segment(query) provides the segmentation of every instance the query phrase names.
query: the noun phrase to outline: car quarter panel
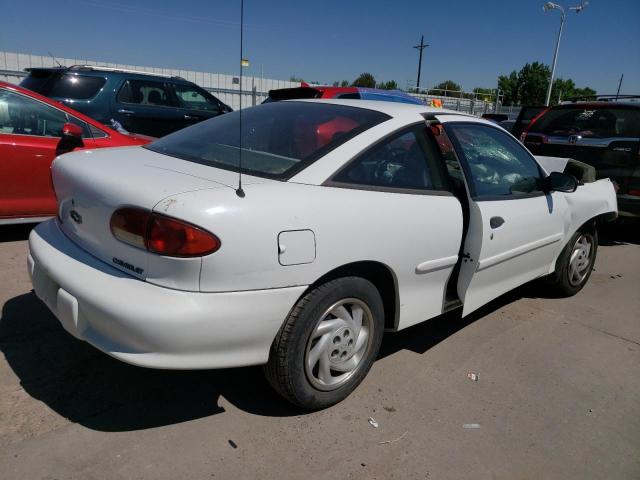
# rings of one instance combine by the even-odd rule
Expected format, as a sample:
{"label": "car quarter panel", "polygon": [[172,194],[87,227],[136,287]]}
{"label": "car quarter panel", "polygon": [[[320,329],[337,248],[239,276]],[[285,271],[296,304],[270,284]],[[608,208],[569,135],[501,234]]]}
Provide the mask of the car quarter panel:
{"label": "car quarter panel", "polygon": [[[244,199],[227,189],[196,191],[170,197],[159,203],[156,209],[206,228],[219,237],[222,243],[220,250],[203,258],[200,286],[202,292],[234,291],[309,285],[336,268],[358,261],[376,261],[388,267],[396,279],[399,299],[399,329],[441,314],[443,307],[446,283],[457,260],[462,234],[462,212],[460,202],[452,195],[406,194],[274,182],[269,184],[247,185]],[[315,237],[315,259],[307,264],[283,265],[279,262],[278,237],[281,232],[311,230]]]}
{"label": "car quarter panel", "polygon": [[[584,184],[579,186],[575,192],[571,193],[558,193],[554,192],[554,198],[562,202],[566,202],[563,221],[564,232],[563,247],[567,243],[573,234],[586,223],[599,216],[608,214],[617,215],[618,211],[616,193],[611,180],[607,178]],[[558,252],[554,260],[548,273],[550,273],[555,269],[555,265],[557,258],[561,252]]]}

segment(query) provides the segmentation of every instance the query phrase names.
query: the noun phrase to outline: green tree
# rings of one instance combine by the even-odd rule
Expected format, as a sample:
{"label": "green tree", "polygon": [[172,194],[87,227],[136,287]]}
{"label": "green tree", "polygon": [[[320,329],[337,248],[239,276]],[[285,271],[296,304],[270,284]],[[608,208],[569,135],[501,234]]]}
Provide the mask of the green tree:
{"label": "green tree", "polygon": [[540,105],[544,103],[550,75],[549,67],[539,62],[534,62],[531,64],[527,63],[520,71],[518,75],[518,86],[519,100],[522,105]]}
{"label": "green tree", "polygon": [[[498,87],[502,95],[502,105],[540,105],[544,104],[550,76],[550,70],[548,66],[538,62],[524,64],[519,72],[513,71],[507,76],[501,74],[498,78]],[[553,83],[550,101],[552,106],[559,101],[578,96],[595,95],[595,91],[588,87],[578,88],[572,79],[555,78]]]}
{"label": "green tree", "polygon": [[493,100],[494,98],[494,92],[492,89],[480,87],[477,87],[473,89],[473,93],[476,94],[475,97],[476,99],[489,102]]}
{"label": "green tree", "polygon": [[360,75],[352,84],[352,86],[357,87],[362,87],[375,88],[376,82],[374,77],[371,73],[365,72],[360,74]]}
{"label": "green tree", "polygon": [[378,83],[376,88],[380,89],[389,90],[394,90],[398,89],[397,83],[393,80],[390,80],[390,81]]}
{"label": "green tree", "polygon": [[451,80],[447,80],[440,83],[428,91],[429,94],[446,96],[460,98],[462,89],[460,85],[455,82]]}
{"label": "green tree", "polygon": [[292,82],[296,82],[300,83],[304,82],[304,79],[301,77],[296,77],[295,75],[291,75],[289,81]]}
{"label": "green tree", "polygon": [[499,76],[498,81],[498,88],[503,97],[502,98],[502,105],[515,105],[519,103],[518,80],[518,73],[514,70],[507,76],[503,75]]}
{"label": "green tree", "polygon": [[347,80],[342,80],[340,83],[340,87],[348,87],[349,85],[349,81]]}

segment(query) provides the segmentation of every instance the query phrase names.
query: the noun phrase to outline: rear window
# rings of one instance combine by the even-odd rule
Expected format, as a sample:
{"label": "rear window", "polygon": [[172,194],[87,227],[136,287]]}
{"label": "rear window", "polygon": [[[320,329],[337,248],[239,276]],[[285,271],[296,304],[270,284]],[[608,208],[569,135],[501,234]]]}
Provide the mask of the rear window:
{"label": "rear window", "polygon": [[[291,102],[268,103],[242,111],[242,154],[243,172],[260,176],[279,179],[287,178],[356,135],[388,119],[388,115],[372,110],[323,103]],[[239,112],[233,112],[200,123],[167,136],[147,146],[150,150],[183,159],[234,171],[238,170],[240,149]]]}
{"label": "rear window", "polygon": [[581,106],[574,108],[558,108],[550,110],[536,121],[530,128],[529,133],[540,133],[551,136],[559,136],[580,135],[585,138],[636,137],[640,137],[640,109],[624,108],[597,108],[586,106]]}
{"label": "rear window", "polygon": [[20,86],[38,93],[44,94],[46,85],[49,81],[60,76],[59,72],[55,72],[46,70],[32,70],[29,74],[20,84]]}
{"label": "rear window", "polygon": [[85,100],[91,98],[96,95],[106,82],[105,78],[90,76],[56,72],[43,70],[45,71],[32,71],[28,77],[21,82],[21,86],[49,97],[80,100]]}
{"label": "rear window", "polygon": [[83,100],[91,98],[96,95],[106,82],[105,78],[100,77],[70,74],[64,74],[54,82],[51,82],[47,95],[51,97],[64,98]]}

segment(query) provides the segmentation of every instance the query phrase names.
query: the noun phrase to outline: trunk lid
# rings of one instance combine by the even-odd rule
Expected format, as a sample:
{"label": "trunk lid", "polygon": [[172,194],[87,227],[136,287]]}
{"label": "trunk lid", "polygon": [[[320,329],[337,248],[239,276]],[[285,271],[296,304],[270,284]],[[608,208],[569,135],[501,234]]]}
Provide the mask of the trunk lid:
{"label": "trunk lid", "polygon": [[[201,258],[180,258],[160,256],[117,240],[110,231],[110,219],[116,209],[123,206],[133,206],[151,210],[164,198],[182,193],[206,189],[220,189],[233,196],[237,182],[237,173],[181,160],[138,147],[125,147],[74,152],[55,159],[52,169],[52,178],[59,204],[58,215],[62,229],[72,241],[88,252],[111,266],[138,278],[163,286],[184,290],[198,291]],[[259,183],[264,179],[243,176],[244,184]]]}

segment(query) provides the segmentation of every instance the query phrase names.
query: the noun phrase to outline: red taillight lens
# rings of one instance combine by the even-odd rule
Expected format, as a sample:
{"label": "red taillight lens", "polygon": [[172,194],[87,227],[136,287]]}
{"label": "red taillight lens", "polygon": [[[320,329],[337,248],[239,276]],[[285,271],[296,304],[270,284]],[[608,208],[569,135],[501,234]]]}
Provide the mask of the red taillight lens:
{"label": "red taillight lens", "polygon": [[115,211],[111,217],[110,224],[112,234],[122,242],[166,256],[191,257],[207,255],[216,251],[220,248],[221,242],[215,235],[191,224],[169,217],[134,207],[124,207]]}
{"label": "red taillight lens", "polygon": [[110,220],[110,227],[112,233],[117,239],[140,248],[146,248],[146,244],[145,240],[148,223],[151,215],[150,211],[145,210],[132,207],[125,207],[119,209],[114,212]]}
{"label": "red taillight lens", "polygon": [[212,253],[219,249],[221,244],[218,238],[214,235],[190,224],[165,216],[153,214],[151,220],[148,232],[147,241],[147,249],[152,252],[170,256],[179,256],[183,257],[202,256]]}

